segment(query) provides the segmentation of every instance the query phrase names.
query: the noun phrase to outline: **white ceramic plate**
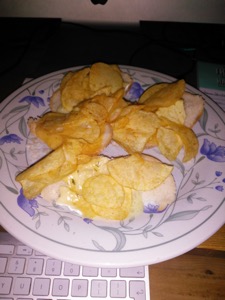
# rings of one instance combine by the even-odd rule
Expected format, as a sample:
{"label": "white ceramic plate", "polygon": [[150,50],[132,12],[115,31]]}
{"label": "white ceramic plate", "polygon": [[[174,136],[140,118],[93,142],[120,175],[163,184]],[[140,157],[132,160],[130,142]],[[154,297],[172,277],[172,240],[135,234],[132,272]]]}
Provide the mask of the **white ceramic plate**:
{"label": "white ceramic plate", "polygon": [[[47,202],[39,198],[29,202],[20,195],[20,185],[15,182],[15,175],[20,171],[28,166],[30,154],[26,145],[31,142],[27,126],[27,118],[39,116],[48,110],[48,101],[53,91],[59,86],[61,78],[69,69],[52,73],[29,82],[16,91],[1,103],[0,118],[1,122],[0,139],[0,163],[1,177],[0,218],[2,226],[19,240],[50,256],[75,263],[92,266],[131,266],[151,264],[170,259],[186,252],[195,247],[211,236],[224,224],[225,218],[225,116],[221,109],[211,100],[204,95],[205,101],[205,111],[200,121],[195,125],[194,130],[198,137],[200,146],[199,152],[196,158],[190,162],[183,164],[179,158],[174,163],[174,175],[178,191],[176,201],[164,211],[160,213],[150,206],[140,216],[120,222],[98,221],[83,219],[67,209]],[[129,73],[136,83],[129,95],[130,100],[142,90],[157,82],[170,82],[176,80],[168,76],[148,70],[133,67],[121,66],[122,70]],[[105,152],[114,156],[124,152],[119,148],[110,146]],[[156,149],[152,149],[149,153],[165,161]],[[191,92],[201,94],[201,92],[187,85],[187,90]]]}

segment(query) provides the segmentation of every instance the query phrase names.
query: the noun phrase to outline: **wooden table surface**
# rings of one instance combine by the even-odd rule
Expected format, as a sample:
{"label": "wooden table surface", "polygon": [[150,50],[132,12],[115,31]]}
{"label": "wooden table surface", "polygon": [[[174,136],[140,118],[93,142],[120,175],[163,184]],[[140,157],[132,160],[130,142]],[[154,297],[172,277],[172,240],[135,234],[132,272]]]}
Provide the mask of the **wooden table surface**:
{"label": "wooden table surface", "polygon": [[225,225],[210,238],[198,247],[185,254],[170,260],[150,266],[150,282],[151,300],[190,300],[205,299],[220,300],[225,299]]}
{"label": "wooden table surface", "polygon": [[[210,238],[202,244],[187,253],[173,259],[164,262],[149,266],[150,274],[150,286],[151,300],[196,300],[200,299],[217,300],[225,300],[225,225]],[[0,232],[5,230],[0,225]]]}

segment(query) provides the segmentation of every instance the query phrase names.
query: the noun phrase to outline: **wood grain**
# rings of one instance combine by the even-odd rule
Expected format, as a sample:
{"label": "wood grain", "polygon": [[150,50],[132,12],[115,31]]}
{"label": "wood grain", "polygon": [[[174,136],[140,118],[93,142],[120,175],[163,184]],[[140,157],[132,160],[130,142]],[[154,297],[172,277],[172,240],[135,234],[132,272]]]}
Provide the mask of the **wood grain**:
{"label": "wood grain", "polygon": [[181,256],[162,263],[159,263],[150,267],[150,282],[151,300],[188,300],[211,299],[220,300],[225,299],[225,258],[218,258],[214,257],[210,258],[206,256],[200,256],[188,254],[185,254]]}
{"label": "wood grain", "polygon": [[225,251],[225,225],[221,227],[221,229],[216,232],[216,233],[203,243],[198,246],[198,248],[206,249],[219,250]]}

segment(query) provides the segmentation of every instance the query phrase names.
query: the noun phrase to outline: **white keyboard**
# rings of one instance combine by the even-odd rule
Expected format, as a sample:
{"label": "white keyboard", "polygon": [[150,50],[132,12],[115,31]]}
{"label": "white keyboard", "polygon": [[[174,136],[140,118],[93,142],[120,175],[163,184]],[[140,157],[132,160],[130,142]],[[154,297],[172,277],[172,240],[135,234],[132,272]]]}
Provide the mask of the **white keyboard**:
{"label": "white keyboard", "polygon": [[61,300],[70,299],[90,299],[94,300],[99,299],[110,299],[119,300],[123,299],[150,300],[149,272],[147,266],[134,267],[128,268],[101,268],[82,266],[69,263],[57,260],[44,255],[23,244],[14,238],[9,234],[4,232],[0,232],[0,299],[9,300],[13,299],[22,300],[44,300],[57,299]]}

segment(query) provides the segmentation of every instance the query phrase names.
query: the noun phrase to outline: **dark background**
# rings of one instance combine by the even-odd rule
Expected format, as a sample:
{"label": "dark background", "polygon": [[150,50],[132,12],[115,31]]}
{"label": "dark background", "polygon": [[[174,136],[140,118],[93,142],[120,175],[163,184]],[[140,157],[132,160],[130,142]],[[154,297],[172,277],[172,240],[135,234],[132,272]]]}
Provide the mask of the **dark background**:
{"label": "dark background", "polygon": [[140,27],[112,27],[76,24],[63,22],[58,19],[0,18],[0,25],[0,102],[23,83],[24,78],[35,78],[57,70],[90,64],[100,61],[108,63],[137,66],[165,73],[179,79],[184,78],[190,84],[197,87],[197,61],[202,61],[225,64],[225,25],[152,22],[140,22]]}

